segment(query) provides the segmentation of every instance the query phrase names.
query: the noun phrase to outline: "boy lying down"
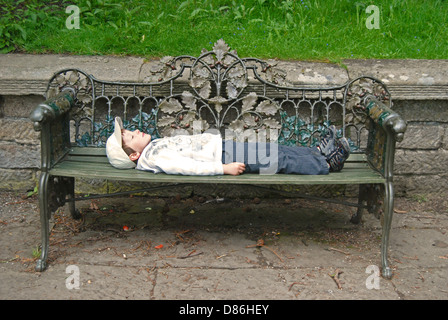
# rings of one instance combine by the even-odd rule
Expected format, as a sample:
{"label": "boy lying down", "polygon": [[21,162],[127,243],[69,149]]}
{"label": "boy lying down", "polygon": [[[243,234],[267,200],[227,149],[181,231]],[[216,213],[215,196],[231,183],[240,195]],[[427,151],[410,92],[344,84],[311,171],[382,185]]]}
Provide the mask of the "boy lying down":
{"label": "boy lying down", "polygon": [[287,174],[322,175],[342,170],[345,160],[349,157],[350,149],[346,138],[336,139],[336,128],[331,125],[317,147],[296,147],[286,146],[275,143],[225,141],[218,135],[207,133],[192,135],[180,135],[152,140],[150,135],[138,130],[130,131],[123,128],[122,120],[116,116],[114,133],[108,138],[106,145],[106,152],[110,163],[115,167],[121,169],[127,169],[132,168],[159,173],[189,175],[238,175],[246,173],[274,174],[278,173]]}

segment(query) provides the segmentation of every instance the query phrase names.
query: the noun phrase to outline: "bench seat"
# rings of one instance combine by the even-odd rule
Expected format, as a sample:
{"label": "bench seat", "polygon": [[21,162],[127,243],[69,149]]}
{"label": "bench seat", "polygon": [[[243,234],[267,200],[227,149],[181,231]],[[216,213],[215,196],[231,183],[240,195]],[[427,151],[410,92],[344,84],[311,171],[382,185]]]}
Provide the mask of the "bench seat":
{"label": "bench seat", "polygon": [[54,166],[50,171],[50,175],[68,177],[72,177],[93,178],[115,180],[139,182],[149,182],[162,183],[166,182],[187,183],[214,183],[237,184],[265,184],[298,185],[339,184],[361,184],[384,183],[386,179],[368,164],[364,154],[352,154],[346,162],[343,170],[339,172],[333,172],[328,175],[295,175],[275,174],[271,175],[245,174],[238,176],[222,175],[224,176],[187,176],[177,175],[175,176],[162,173],[155,174],[148,172],[133,169],[123,170],[116,169],[110,165],[106,157],[105,148],[83,147],[73,147],[64,159]]}

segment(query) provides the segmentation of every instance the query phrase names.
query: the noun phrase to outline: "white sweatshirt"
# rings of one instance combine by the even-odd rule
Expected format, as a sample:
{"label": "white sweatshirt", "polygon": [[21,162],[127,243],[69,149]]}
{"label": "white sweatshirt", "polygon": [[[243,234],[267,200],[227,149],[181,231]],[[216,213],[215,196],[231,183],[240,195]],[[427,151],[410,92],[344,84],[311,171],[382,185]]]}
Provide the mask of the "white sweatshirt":
{"label": "white sweatshirt", "polygon": [[172,137],[167,137],[151,141],[144,149],[138,161],[136,169],[150,171],[157,173],[164,172],[168,174],[195,175],[223,175],[222,160],[222,138],[218,135],[207,133],[195,135],[180,135]]}

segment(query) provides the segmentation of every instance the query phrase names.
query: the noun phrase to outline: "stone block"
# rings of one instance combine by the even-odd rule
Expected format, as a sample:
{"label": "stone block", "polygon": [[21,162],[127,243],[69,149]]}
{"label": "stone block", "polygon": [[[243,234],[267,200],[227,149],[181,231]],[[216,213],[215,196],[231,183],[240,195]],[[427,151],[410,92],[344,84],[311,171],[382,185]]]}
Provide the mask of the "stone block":
{"label": "stone block", "polygon": [[0,99],[0,117],[12,117],[28,119],[31,112],[37,105],[41,103],[45,100],[43,96],[39,95],[7,95],[3,96],[1,101]]}
{"label": "stone block", "polygon": [[448,100],[419,100],[413,101],[411,100],[395,101],[393,96],[393,109],[404,118],[407,122],[427,122],[448,123]]}
{"label": "stone block", "polygon": [[90,179],[79,178],[75,179],[75,193],[80,194],[102,194],[107,193],[108,188],[106,180],[94,179]]}
{"label": "stone block", "polygon": [[398,175],[394,177],[395,190],[396,196],[405,196],[421,194],[447,194],[448,186],[448,174],[445,173],[437,175]]}
{"label": "stone block", "polygon": [[33,190],[37,183],[37,175],[35,170],[25,169],[6,169],[0,168],[0,190],[18,191],[22,191],[24,192],[28,190]]}
{"label": "stone block", "polygon": [[32,123],[30,120],[21,118],[0,118],[0,141],[4,141],[13,142],[21,144],[40,144],[40,133],[35,131]]}
{"label": "stone block", "polygon": [[40,146],[34,145],[25,145],[14,143],[4,142],[0,142],[0,168],[19,169],[40,168]]}
{"label": "stone block", "polygon": [[443,149],[435,150],[410,150],[400,149],[396,151],[394,169],[395,174],[402,175],[406,174],[419,175],[426,175],[430,174],[434,175],[446,173],[448,161],[448,151]]}
{"label": "stone block", "polygon": [[397,147],[403,149],[438,149],[442,147],[445,130],[444,126],[440,125],[436,123],[409,123],[403,141],[397,144]]}
{"label": "stone block", "polygon": [[72,68],[78,68],[100,79],[114,81],[118,80],[125,81],[134,81],[138,78],[141,66],[143,62],[143,58],[134,57],[94,56],[79,56],[55,54],[36,55],[24,54],[5,54],[0,56],[0,64],[2,68],[0,75],[0,95],[42,95],[45,93],[49,79],[57,72],[63,69]]}
{"label": "stone block", "polygon": [[442,143],[442,148],[447,150],[448,148],[448,126],[445,126],[444,129],[444,131]]}

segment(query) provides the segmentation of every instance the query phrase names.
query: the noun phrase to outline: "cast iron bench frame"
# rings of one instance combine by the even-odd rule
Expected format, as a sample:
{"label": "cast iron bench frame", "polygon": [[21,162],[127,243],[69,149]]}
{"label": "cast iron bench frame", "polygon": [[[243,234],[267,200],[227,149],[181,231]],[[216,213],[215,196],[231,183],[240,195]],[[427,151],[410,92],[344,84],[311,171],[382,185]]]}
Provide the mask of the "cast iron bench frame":
{"label": "cast iron bench frame", "polygon": [[[75,201],[83,198],[75,198],[75,178],[85,178],[156,183],[153,188],[170,188],[174,186],[204,183],[219,184],[239,184],[263,187],[276,184],[276,192],[283,185],[325,185],[354,184],[359,185],[358,203],[341,203],[357,207],[357,211],[350,221],[359,224],[364,209],[383,218],[381,249],[382,276],[392,278],[392,271],[388,264],[388,248],[394,201],[393,168],[396,142],[402,140],[407,124],[392,108],[391,95],[383,82],[371,77],[360,77],[338,86],[291,85],[287,80],[287,74],[277,66],[275,61],[265,61],[254,58],[241,58],[221,39],[216,42],[210,52],[204,49],[198,57],[189,56],[165,57],[151,67],[146,78],[141,82],[121,82],[103,81],[78,69],[67,69],[56,72],[49,82],[46,94],[46,101],[35,108],[29,116],[36,130],[41,132],[41,164],[38,188],[42,241],[42,252],[36,266],[37,271],[46,270],[49,247],[49,220],[53,211],[68,203],[72,218],[80,218],[79,211],[75,209]],[[113,168],[108,162],[105,153],[105,141],[113,131],[113,118],[121,115],[126,128],[143,130],[155,138],[179,133],[194,134],[194,125],[200,124],[200,132],[213,129],[224,135],[231,131],[234,139],[249,138],[269,131],[271,140],[290,145],[316,145],[327,127],[333,123],[338,129],[338,135],[348,137],[353,151],[342,171],[323,176],[245,174],[238,176],[188,176],[157,174],[135,170],[121,170]],[[139,190],[100,195],[107,196],[144,191]]]}

